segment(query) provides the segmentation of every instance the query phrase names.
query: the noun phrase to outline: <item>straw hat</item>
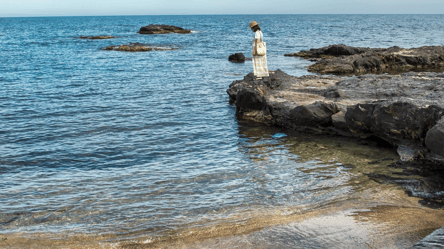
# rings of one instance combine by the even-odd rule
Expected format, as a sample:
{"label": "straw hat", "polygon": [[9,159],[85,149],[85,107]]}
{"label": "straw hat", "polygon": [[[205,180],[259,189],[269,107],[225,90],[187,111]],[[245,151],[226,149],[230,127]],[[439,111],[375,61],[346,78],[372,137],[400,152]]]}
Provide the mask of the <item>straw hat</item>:
{"label": "straw hat", "polygon": [[255,21],[251,21],[253,22],[250,22],[250,28],[251,28],[258,25],[260,24]]}

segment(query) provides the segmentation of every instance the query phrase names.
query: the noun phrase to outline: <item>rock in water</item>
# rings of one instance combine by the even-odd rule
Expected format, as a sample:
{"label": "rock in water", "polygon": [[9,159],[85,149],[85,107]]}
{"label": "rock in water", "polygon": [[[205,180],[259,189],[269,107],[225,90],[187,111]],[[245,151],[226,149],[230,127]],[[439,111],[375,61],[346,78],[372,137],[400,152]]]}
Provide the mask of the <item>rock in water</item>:
{"label": "rock in water", "polygon": [[236,53],[229,56],[229,61],[236,63],[244,63],[246,59],[243,53]]}
{"label": "rock in water", "polygon": [[407,73],[400,75],[368,75],[350,78],[335,76],[326,77],[313,75],[298,77],[288,75],[278,70],[261,80],[256,79],[252,73],[245,76],[243,80],[234,81],[227,91],[230,97],[230,103],[235,104],[238,113],[245,118],[259,122],[296,130],[309,131],[326,134],[332,134],[350,135],[363,138],[375,136],[397,146],[401,159],[408,161],[425,157],[435,160],[444,158],[444,81],[444,73]]}
{"label": "rock in water", "polygon": [[311,49],[307,51],[302,51],[297,53],[287,54],[284,56],[295,56],[302,57],[306,59],[315,59],[318,61],[309,67],[308,71],[325,74],[349,75],[354,74],[359,75],[374,72],[403,72],[415,70],[427,71],[444,70],[444,46],[426,46],[418,48],[407,49],[403,49],[399,47],[393,47],[385,49],[379,48],[364,48],[352,47],[344,45],[333,45],[317,49]]}
{"label": "rock in water", "polygon": [[150,25],[140,28],[141,29],[137,32],[140,34],[159,34],[176,33],[187,34],[191,33],[191,30],[187,30],[180,27],[173,26],[169,25],[156,25],[150,24]]}
{"label": "rock in water", "polygon": [[174,50],[178,48],[170,47],[166,47],[152,46],[139,43],[133,43],[131,44],[125,45],[121,45],[107,46],[104,50],[116,51],[131,52],[142,52],[155,51],[159,51]]}
{"label": "rock in water", "polygon": [[112,36],[80,36],[80,39],[90,39],[94,40],[105,39],[111,39],[116,37]]}

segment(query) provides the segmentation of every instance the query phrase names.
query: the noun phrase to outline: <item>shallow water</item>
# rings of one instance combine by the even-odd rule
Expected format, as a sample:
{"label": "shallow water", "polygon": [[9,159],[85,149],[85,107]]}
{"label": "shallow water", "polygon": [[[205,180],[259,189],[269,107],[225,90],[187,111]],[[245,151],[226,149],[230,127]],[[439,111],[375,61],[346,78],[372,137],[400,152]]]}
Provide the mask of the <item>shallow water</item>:
{"label": "shallow water", "polygon": [[[0,18],[0,179],[0,233],[11,241],[15,235],[48,237],[87,235],[94,242],[99,235],[109,239],[154,240],[159,236],[228,223],[227,227],[264,216],[271,218],[246,226],[245,234],[270,225],[278,225],[289,221],[272,218],[277,212],[289,217],[297,213],[301,219],[308,213],[316,212],[318,217],[323,217],[338,203],[344,203],[344,207],[335,208],[339,214],[386,205],[392,206],[409,205],[413,208],[427,208],[427,203],[441,201],[443,190],[435,183],[441,181],[410,171],[401,182],[396,179],[404,170],[398,167],[385,167],[398,160],[395,149],[380,147],[369,141],[302,134],[238,120],[225,92],[231,82],[241,78],[251,71],[251,63],[235,64],[228,62],[228,55],[240,51],[248,56],[252,34],[248,29],[248,22],[256,18],[261,24],[269,50],[269,68],[282,70],[296,76],[307,74],[308,61],[282,56],[287,53],[339,43],[355,46],[382,47],[394,46],[409,47],[444,44],[444,16],[440,15],[277,15],[254,16],[155,16],[32,18]],[[191,35],[140,35],[136,33],[139,28],[152,23],[171,24],[194,30]],[[133,42],[162,46],[175,46],[179,50],[136,53],[101,50],[107,46]],[[82,40],[79,36],[114,35],[114,40]],[[371,193],[382,188],[387,195],[376,199]],[[338,238],[353,232],[349,230],[335,234]],[[208,239],[202,235],[197,241]],[[313,245],[324,243],[315,240]],[[230,236],[229,232],[218,235]]]}

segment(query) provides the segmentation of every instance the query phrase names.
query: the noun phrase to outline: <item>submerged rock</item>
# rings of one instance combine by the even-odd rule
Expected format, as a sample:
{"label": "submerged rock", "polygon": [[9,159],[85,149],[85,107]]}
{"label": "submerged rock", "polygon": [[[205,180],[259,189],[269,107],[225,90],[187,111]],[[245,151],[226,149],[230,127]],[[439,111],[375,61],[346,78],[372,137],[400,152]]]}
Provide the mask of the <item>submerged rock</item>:
{"label": "submerged rock", "polygon": [[243,53],[236,53],[231,55],[230,55],[228,60],[235,63],[244,63],[246,59]]}
{"label": "submerged rock", "polygon": [[128,52],[142,52],[153,51],[157,51],[174,50],[178,48],[168,47],[162,47],[146,45],[138,43],[133,43],[135,44],[123,45],[119,45],[109,46],[103,49],[106,50],[110,50]]}
{"label": "submerged rock", "polygon": [[94,39],[92,40],[99,39],[111,39],[116,37],[112,36],[80,36],[80,39]]}
{"label": "submerged rock", "polygon": [[156,25],[150,24],[150,25],[143,27],[142,26],[138,32],[140,34],[159,34],[176,33],[187,34],[191,33],[191,30],[183,29],[184,28],[168,25]]}
{"label": "submerged rock", "polygon": [[416,70],[427,71],[433,71],[440,70],[444,71],[444,46],[426,46],[418,48],[406,49],[398,47],[393,47],[385,49],[379,48],[366,48],[352,47],[344,45],[333,45],[317,49],[311,49],[307,51],[302,51],[297,53],[287,54],[284,56],[295,56],[307,59],[315,59],[317,62],[309,67],[308,71],[324,74],[330,74],[345,75],[356,74],[356,75],[374,72],[403,72]]}
{"label": "submerged rock", "polygon": [[432,159],[442,159],[444,155],[444,124],[444,106],[444,73],[407,73],[400,75],[369,75],[351,78],[344,78],[337,76],[309,76],[295,77],[278,70],[270,73],[270,77],[258,80],[251,74],[245,76],[243,80],[234,81],[227,91],[230,97],[230,102],[236,105],[238,113],[245,118],[272,125],[298,130],[363,137],[375,136],[385,140],[397,146],[402,159],[409,160],[425,157]]}

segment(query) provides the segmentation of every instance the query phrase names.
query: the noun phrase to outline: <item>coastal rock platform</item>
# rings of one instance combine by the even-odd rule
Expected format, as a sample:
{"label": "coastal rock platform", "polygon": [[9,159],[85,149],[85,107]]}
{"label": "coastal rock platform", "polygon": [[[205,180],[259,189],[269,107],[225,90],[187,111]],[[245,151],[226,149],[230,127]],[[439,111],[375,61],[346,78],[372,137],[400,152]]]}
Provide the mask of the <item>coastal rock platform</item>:
{"label": "coastal rock platform", "polygon": [[297,56],[317,62],[308,68],[308,71],[324,74],[349,75],[353,74],[358,75],[368,73],[420,71],[444,71],[444,46],[426,46],[418,48],[404,49],[397,46],[385,49],[381,48],[367,48],[353,47],[342,45],[333,45],[317,49],[311,49],[307,51],[303,51],[296,53],[287,54],[284,56]]}
{"label": "coastal rock platform", "polygon": [[368,75],[350,78],[335,76],[323,76],[311,75],[299,77],[291,76],[281,71],[270,72],[270,77],[259,80],[251,73],[246,76],[241,80],[234,81],[227,91],[230,97],[230,103],[235,104],[238,113],[241,117],[263,123],[292,129],[319,133],[382,139],[397,147],[398,153],[403,161],[409,161],[422,158],[441,161],[444,157],[444,73],[417,73],[411,72],[398,75]]}
{"label": "coastal rock platform", "polygon": [[142,26],[138,32],[140,34],[161,34],[174,33],[187,34],[191,33],[191,30],[188,30],[180,27],[168,25],[156,25],[150,24],[150,25],[143,27]]}

